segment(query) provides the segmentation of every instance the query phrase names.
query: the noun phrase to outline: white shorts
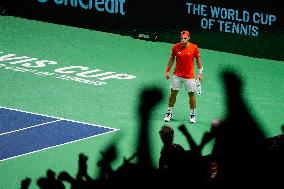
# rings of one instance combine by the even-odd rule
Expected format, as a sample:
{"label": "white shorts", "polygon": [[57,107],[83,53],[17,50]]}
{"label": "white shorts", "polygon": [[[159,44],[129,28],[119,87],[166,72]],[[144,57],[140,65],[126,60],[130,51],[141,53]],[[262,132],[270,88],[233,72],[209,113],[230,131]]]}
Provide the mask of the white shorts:
{"label": "white shorts", "polygon": [[184,84],[184,86],[186,91],[189,92],[196,92],[195,81],[194,79],[187,79],[173,75],[171,81],[171,89],[176,90],[180,90]]}

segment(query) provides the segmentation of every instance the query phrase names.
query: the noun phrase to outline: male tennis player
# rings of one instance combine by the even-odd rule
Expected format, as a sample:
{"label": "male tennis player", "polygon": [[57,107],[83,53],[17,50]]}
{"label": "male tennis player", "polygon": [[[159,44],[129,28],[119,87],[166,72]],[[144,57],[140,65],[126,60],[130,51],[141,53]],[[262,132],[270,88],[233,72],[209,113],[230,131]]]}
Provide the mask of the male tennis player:
{"label": "male tennis player", "polygon": [[165,74],[165,78],[168,79],[170,78],[170,71],[175,60],[176,60],[176,63],[171,81],[170,94],[168,102],[168,107],[164,121],[169,122],[173,117],[173,108],[175,104],[177,95],[179,90],[184,86],[186,91],[188,92],[189,98],[189,108],[190,106],[189,121],[191,123],[196,123],[196,99],[195,95],[196,89],[195,84],[194,61],[195,57],[196,62],[199,72],[198,78],[201,83],[202,81],[202,74],[203,70],[202,63],[200,57],[198,46],[190,42],[189,43],[190,35],[189,31],[182,31],[180,35],[181,41],[173,46],[167,66]]}

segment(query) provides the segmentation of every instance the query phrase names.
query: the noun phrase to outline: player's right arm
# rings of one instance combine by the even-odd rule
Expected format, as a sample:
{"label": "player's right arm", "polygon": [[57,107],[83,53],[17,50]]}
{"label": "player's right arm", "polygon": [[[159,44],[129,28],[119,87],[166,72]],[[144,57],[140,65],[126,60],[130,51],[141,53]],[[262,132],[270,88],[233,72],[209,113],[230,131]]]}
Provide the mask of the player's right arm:
{"label": "player's right arm", "polygon": [[170,74],[170,71],[175,59],[175,56],[172,50],[170,57],[168,61],[167,68],[166,66],[165,78],[168,80],[170,77],[169,72]]}

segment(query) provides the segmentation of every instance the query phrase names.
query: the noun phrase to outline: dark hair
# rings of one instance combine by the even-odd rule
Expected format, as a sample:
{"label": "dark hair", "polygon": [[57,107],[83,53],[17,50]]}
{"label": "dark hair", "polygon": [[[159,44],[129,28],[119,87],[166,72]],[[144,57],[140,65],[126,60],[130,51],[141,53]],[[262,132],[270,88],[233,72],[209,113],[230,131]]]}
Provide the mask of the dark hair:
{"label": "dark hair", "polygon": [[162,141],[164,142],[162,143],[171,143],[173,142],[174,134],[174,129],[172,127],[165,125],[160,129],[159,134],[160,136]]}

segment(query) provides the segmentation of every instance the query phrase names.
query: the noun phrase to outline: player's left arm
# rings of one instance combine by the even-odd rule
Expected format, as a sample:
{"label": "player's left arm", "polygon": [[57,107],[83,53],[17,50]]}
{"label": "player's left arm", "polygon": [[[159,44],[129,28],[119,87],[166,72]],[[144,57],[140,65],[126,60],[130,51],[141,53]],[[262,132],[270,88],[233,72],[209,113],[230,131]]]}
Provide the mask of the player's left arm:
{"label": "player's left arm", "polygon": [[199,74],[198,77],[200,82],[202,82],[202,77],[203,79],[202,75],[203,77],[203,67],[199,52],[198,47],[196,47],[197,51],[196,49],[196,54],[195,59],[196,57],[196,62],[198,69]]}

